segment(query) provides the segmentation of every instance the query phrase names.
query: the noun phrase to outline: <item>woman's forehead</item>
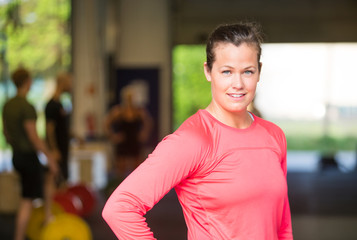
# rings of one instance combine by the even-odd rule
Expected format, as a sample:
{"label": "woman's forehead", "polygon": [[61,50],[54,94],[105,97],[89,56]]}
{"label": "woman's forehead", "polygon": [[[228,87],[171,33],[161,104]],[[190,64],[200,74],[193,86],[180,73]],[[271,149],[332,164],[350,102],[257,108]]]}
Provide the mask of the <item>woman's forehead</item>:
{"label": "woman's forehead", "polygon": [[235,44],[230,42],[224,42],[223,41],[215,43],[213,50],[215,52],[226,48],[230,46],[238,48],[242,46],[248,47],[254,49],[258,54],[258,48],[256,44],[255,43],[245,42],[240,42],[239,44]]}

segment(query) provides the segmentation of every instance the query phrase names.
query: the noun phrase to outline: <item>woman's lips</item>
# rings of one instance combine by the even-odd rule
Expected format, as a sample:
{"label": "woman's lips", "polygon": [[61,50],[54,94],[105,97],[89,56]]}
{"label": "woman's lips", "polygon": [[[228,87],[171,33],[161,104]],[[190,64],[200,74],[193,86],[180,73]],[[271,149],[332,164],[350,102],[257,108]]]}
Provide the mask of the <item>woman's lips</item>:
{"label": "woman's lips", "polygon": [[241,98],[246,95],[242,93],[228,93],[227,95],[232,98],[236,99],[240,99]]}

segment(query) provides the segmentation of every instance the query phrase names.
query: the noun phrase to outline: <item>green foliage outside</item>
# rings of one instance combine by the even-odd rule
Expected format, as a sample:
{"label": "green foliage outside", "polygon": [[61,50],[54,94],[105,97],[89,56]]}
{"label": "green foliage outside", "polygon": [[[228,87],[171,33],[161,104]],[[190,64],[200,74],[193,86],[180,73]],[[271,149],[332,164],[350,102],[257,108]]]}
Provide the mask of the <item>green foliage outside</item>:
{"label": "green foliage outside", "polygon": [[357,127],[353,121],[339,121],[330,123],[326,133],[321,122],[295,121],[290,121],[278,120],[275,121],[285,132],[287,140],[287,145],[289,150],[319,150],[323,154],[330,155],[337,151],[342,150],[352,151],[356,150],[357,144]]}
{"label": "green foliage outside", "polygon": [[[31,70],[34,76],[48,77],[54,74],[60,69],[68,69],[71,63],[70,50],[71,40],[69,32],[70,4],[70,0],[31,0],[21,1],[17,0],[0,6],[0,16],[6,16],[1,18],[0,22],[1,40],[1,49],[6,52],[5,59],[2,59],[9,68],[0,70],[11,72],[19,66],[23,66]],[[3,61],[1,67],[5,66]]]}
{"label": "green foliage outside", "polygon": [[203,64],[205,61],[205,47],[201,45],[190,46],[180,45],[175,47],[173,51],[173,85],[172,83],[173,91],[173,110],[174,128],[177,129],[183,121],[193,114],[199,109],[205,108],[209,104],[211,97],[210,83],[205,78],[203,70]]}

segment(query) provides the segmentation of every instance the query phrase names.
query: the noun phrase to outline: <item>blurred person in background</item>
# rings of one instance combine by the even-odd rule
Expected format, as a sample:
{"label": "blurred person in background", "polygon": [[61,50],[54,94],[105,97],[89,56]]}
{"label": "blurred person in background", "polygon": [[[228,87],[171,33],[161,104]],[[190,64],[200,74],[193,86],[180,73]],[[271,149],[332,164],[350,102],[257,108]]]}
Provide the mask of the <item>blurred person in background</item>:
{"label": "blurred person in background", "polygon": [[[31,87],[32,81],[30,73],[26,69],[20,68],[15,71],[12,75],[12,79],[16,87],[17,91],[17,95],[6,102],[3,109],[3,127],[6,140],[11,146],[13,151],[13,164],[20,177],[22,192],[22,196],[17,215],[14,239],[19,240],[25,239],[26,230],[33,206],[33,200],[39,198],[43,198],[44,194],[44,167],[39,161],[37,153],[42,152],[47,158],[49,170],[53,175],[57,174],[58,169],[54,158],[44,141],[41,140],[37,133],[36,124],[37,115],[34,107],[27,101],[26,97]],[[51,219],[51,214],[49,204],[51,203],[45,201],[45,223]]]}
{"label": "blurred person in background", "polygon": [[48,102],[45,108],[46,124],[46,140],[50,149],[54,154],[59,166],[60,171],[58,175],[60,183],[62,182],[65,183],[68,179],[68,158],[69,152],[70,130],[70,112],[66,111],[63,106],[61,102],[61,96],[65,93],[70,93],[72,88],[72,76],[68,73],[59,73],[56,78],[56,88],[54,93],[52,97]]}
{"label": "blurred person in background", "polygon": [[[68,162],[69,152],[70,130],[70,113],[65,110],[61,102],[61,96],[65,93],[70,93],[72,88],[72,76],[68,73],[64,72],[57,75],[56,80],[56,86],[55,91],[52,97],[48,102],[45,108],[46,128],[46,141],[50,149],[53,154],[59,169],[58,174],[54,175],[52,171],[47,171],[45,175],[45,195],[46,201],[51,203],[56,190],[59,187],[64,187],[67,185],[68,175]],[[51,207],[51,204],[46,205]]]}
{"label": "blurred person in background", "polygon": [[105,130],[108,137],[114,147],[114,165],[117,177],[122,178],[135,169],[142,161],[141,157],[143,146],[148,139],[152,129],[153,121],[150,115],[146,109],[137,105],[135,101],[135,89],[129,85],[122,89],[121,94],[121,103],[112,107],[106,117],[105,122]]}

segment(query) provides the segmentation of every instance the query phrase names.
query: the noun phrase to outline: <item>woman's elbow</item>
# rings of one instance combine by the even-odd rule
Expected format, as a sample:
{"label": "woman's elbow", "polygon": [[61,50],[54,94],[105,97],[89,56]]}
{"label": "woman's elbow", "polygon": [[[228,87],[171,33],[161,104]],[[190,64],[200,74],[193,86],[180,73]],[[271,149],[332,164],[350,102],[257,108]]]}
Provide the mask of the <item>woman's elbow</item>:
{"label": "woman's elbow", "polygon": [[112,194],[107,200],[103,208],[102,213],[102,218],[109,224],[114,221],[121,219],[121,215],[123,206],[122,193],[120,192],[113,192]]}
{"label": "woman's elbow", "polygon": [[107,203],[104,207],[102,211],[102,215],[103,219],[107,222],[111,222],[110,221],[113,217],[114,213],[113,215],[112,207],[109,207],[111,206]]}
{"label": "woman's elbow", "polygon": [[115,222],[118,224],[118,220],[124,219],[123,218],[123,214],[125,213],[123,203],[121,200],[112,196],[107,200],[107,201],[102,211],[102,216],[105,221],[110,225],[110,223]]}

